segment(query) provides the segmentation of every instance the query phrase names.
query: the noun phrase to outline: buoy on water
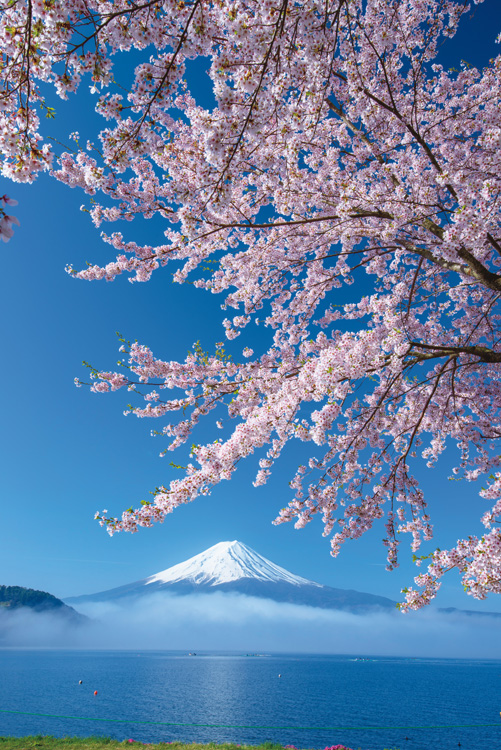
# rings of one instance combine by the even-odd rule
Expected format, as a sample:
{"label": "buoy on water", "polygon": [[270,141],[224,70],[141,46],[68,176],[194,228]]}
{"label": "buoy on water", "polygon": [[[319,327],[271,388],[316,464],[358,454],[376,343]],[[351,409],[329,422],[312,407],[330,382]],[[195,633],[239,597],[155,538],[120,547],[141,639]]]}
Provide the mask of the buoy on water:
{"label": "buoy on water", "polygon": [[97,696],[98,692],[96,689],[94,692],[94,696]]}

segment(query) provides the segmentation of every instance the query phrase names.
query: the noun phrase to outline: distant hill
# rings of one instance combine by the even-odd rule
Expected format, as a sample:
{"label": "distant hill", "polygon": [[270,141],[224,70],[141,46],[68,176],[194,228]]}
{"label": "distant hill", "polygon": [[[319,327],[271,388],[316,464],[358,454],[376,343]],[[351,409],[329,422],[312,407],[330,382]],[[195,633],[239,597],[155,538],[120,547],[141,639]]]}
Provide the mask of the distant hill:
{"label": "distant hill", "polygon": [[76,624],[80,624],[88,619],[78,613],[71,607],[67,605],[62,601],[49,593],[18,586],[10,586],[0,585],[0,610],[9,611],[18,610],[22,608],[28,608],[40,613],[52,613],[72,621]]}

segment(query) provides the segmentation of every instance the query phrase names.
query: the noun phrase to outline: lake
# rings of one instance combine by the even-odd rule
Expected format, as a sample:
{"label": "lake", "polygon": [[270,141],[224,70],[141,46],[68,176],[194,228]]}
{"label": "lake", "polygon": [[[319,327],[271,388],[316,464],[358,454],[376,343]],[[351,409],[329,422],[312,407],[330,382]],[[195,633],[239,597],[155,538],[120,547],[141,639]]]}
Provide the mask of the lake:
{"label": "lake", "polygon": [[0,735],[109,736],[120,740],[131,738],[144,742],[174,741],[258,743],[268,741],[305,748],[322,748],[340,743],[364,750],[395,748],[409,750],[498,750],[501,746],[501,661],[300,655],[189,654],[164,651],[83,651],[0,649]]}

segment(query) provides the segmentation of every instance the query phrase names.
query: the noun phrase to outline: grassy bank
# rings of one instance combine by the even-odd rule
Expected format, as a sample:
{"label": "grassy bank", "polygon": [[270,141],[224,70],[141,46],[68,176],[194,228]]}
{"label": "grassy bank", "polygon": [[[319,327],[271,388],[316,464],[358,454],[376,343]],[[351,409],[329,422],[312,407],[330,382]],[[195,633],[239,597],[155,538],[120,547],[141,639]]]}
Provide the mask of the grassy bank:
{"label": "grassy bank", "polygon": [[[147,748],[147,750],[285,750],[289,748],[298,749],[293,746],[282,746],[278,744],[267,742],[260,745],[241,745],[229,743],[220,744],[212,743],[207,744],[172,742],[168,743],[145,743],[137,742],[132,739],[126,739],[122,741],[99,737],[79,738],[58,738],[49,736],[38,735],[21,738],[11,737],[0,737],[0,750],[124,750],[124,748]],[[352,750],[342,745],[335,745],[325,750]]]}
{"label": "grassy bank", "polygon": [[21,738],[11,737],[0,737],[0,750],[124,750],[124,748],[147,748],[147,750],[285,750],[281,745],[270,743],[265,743],[259,746],[250,746],[231,744],[217,744],[213,743],[205,744],[173,742],[148,744],[128,739],[120,741],[108,738],[98,737],[81,738],[75,737],[58,738],[49,736],[38,735]]}

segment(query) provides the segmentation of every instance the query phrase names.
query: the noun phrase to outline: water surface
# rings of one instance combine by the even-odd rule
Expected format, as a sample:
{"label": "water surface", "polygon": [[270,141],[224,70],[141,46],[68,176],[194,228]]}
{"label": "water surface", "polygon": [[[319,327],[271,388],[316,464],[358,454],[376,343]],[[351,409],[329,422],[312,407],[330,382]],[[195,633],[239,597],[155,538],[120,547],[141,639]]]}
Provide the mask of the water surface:
{"label": "water surface", "polygon": [[[379,657],[364,659],[349,656],[196,654],[165,652],[30,650],[0,649],[0,709],[27,713],[0,713],[0,735],[109,736],[120,740],[130,738],[146,742],[170,741],[231,742],[257,744],[267,740],[307,748],[324,748],[339,743],[364,750],[381,750],[395,747],[404,750],[495,750],[501,749],[501,661],[419,659]],[[31,713],[83,718],[60,718],[26,715]]]}

